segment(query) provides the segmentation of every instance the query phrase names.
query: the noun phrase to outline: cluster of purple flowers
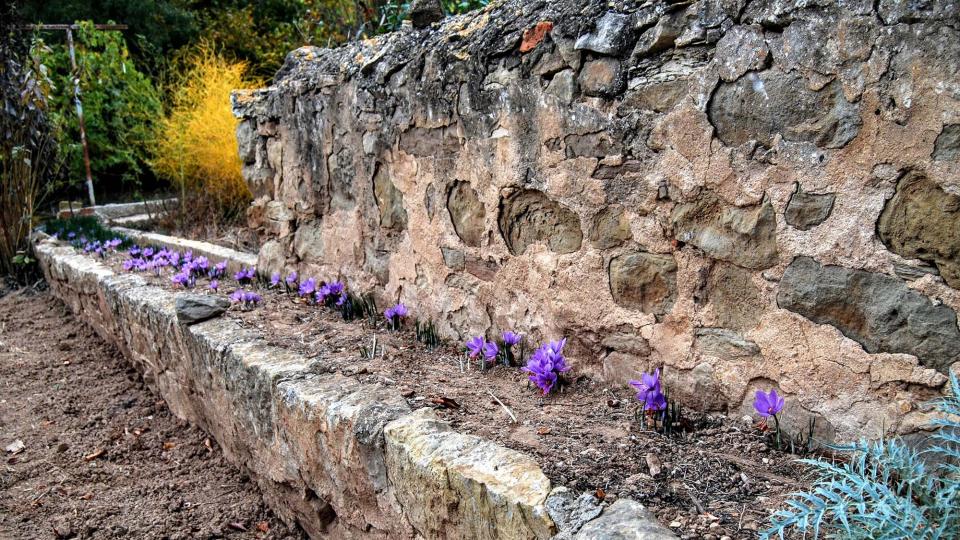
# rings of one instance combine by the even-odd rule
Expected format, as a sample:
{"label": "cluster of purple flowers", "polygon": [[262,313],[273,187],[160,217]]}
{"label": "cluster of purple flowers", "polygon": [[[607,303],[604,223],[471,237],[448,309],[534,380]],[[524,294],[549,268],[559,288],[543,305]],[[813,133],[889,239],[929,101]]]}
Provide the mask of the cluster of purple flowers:
{"label": "cluster of purple flowers", "polygon": [[242,284],[249,283],[253,281],[256,275],[256,269],[253,267],[248,268],[242,267],[239,271],[234,274],[234,278],[237,282]]}
{"label": "cluster of purple flowers", "polygon": [[400,302],[388,308],[384,312],[384,316],[390,324],[393,329],[395,330],[399,329],[403,319],[407,317],[409,314],[408,308],[401,302]]}
{"label": "cluster of purple flowers", "polygon": [[240,304],[244,307],[248,308],[260,303],[262,301],[262,297],[258,294],[254,292],[241,289],[237,289],[231,294],[230,298],[233,303]]}
{"label": "cluster of purple flowers", "polygon": [[81,240],[83,244],[82,249],[83,253],[93,253],[100,257],[105,258],[110,253],[115,251],[123,242],[120,238],[116,238],[103,242],[97,241],[91,242],[87,242],[84,236]]}
{"label": "cluster of purple flowers", "polygon": [[494,361],[499,353],[499,348],[495,342],[488,342],[481,336],[474,336],[466,342],[466,347],[470,358],[472,359],[476,358],[482,354],[486,362],[490,362]]}
{"label": "cluster of purple flowers", "polygon": [[518,344],[522,340],[522,336],[511,331],[506,331],[501,335],[502,341],[502,348],[494,341],[486,341],[483,336],[476,336],[471,338],[465,343],[468,354],[472,360],[482,355],[486,363],[494,362],[502,352],[504,356],[505,362],[509,365],[512,355],[512,347]]}
{"label": "cluster of purple flowers", "polygon": [[566,342],[566,338],[559,341],[553,341],[541,345],[528,361],[523,370],[529,373],[529,380],[542,390],[543,394],[549,393],[558,382],[560,376],[570,370],[562,353]]}
{"label": "cluster of purple flowers", "polygon": [[334,303],[337,307],[342,306],[347,300],[347,296],[344,285],[341,281],[337,281],[328,284],[324,284],[316,291],[315,295],[316,303],[321,304],[329,304]]}
{"label": "cluster of purple flowers", "polygon": [[628,383],[637,390],[636,398],[643,403],[643,409],[647,411],[657,411],[664,410],[667,406],[667,402],[662,389],[662,385],[660,377],[660,370],[658,367],[653,374],[642,373],[641,380],[632,380]]}

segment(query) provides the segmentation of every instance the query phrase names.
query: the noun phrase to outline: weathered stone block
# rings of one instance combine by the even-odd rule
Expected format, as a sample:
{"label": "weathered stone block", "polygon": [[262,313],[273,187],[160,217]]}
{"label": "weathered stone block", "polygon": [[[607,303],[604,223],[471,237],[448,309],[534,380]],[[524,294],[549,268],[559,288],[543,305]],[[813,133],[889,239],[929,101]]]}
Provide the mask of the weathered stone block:
{"label": "weathered stone block", "polygon": [[882,241],[894,252],[904,257],[915,258],[934,264],[949,286],[960,289],[960,196],[948,194],[932,180],[917,172],[909,172],[898,182],[896,193],[886,204],[877,224],[877,230]]}
{"label": "weathered stone block", "polygon": [[615,257],[611,260],[609,268],[609,285],[615,302],[623,306],[658,315],[666,314],[672,307],[676,294],[676,263],[671,255],[665,255],[640,252],[634,252]]}
{"label": "weathered stone block", "polygon": [[500,215],[498,220],[501,233],[512,254],[522,255],[528,246],[535,243],[544,243],[552,251],[559,253],[571,253],[580,250],[583,235],[579,218],[576,214],[552,200],[543,193],[535,190],[519,190],[501,199]]}
{"label": "weathered stone block", "polygon": [[748,269],[763,269],[773,266],[778,260],[775,213],[769,201],[750,207],[740,208],[727,205],[712,193],[706,192],[693,202],[677,205],[672,212],[671,219],[674,229],[674,237],[679,241],[692,244],[701,249],[707,256],[733,263]]}
{"label": "weathered stone block", "polygon": [[936,305],[923,295],[910,289],[899,279],[886,275],[835,266],[823,266],[810,257],[796,257],[783,275],[777,299],[780,307],[791,310],[820,324],[831,324],[846,336],[860,343],[867,352],[894,352],[914,355],[924,365],[945,373],[952,363],[960,360],[960,331],[955,310],[943,305]]}

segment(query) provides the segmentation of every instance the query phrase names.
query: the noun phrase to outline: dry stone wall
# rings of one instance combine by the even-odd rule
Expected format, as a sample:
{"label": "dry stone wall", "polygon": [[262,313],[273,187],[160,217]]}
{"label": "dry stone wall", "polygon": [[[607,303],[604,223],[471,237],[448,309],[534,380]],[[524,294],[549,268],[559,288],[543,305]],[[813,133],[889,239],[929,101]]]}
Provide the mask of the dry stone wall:
{"label": "dry stone wall", "polygon": [[[197,324],[185,306],[216,305],[218,297],[171,291],[147,284],[141,275],[119,275],[98,261],[58,242],[37,240],[34,250],[53,293],[105,340],[116,345],[177,416],[198,425],[214,437],[232,463],[248,472],[264,493],[265,500],[286,522],[298,524],[311,538],[514,540],[561,538],[580,540],[611,537],[633,527],[650,540],[673,540],[677,537],[640,504],[626,498],[604,507],[591,497],[590,515],[573,524],[576,509],[567,504],[573,494],[563,486],[553,486],[533,457],[457,431],[428,408],[413,411],[394,387],[361,382],[330,370],[321,357],[307,358],[267,343],[260,331],[242,327],[216,309],[205,312]],[[199,251],[218,254],[233,267],[243,263],[247,255],[208,244],[190,242]],[[151,235],[154,244],[183,247],[183,239]]]}
{"label": "dry stone wall", "polygon": [[382,302],[402,300],[452,338],[513,328],[537,338],[567,336],[576,371],[619,383],[661,365],[670,390],[689,405],[738,413],[749,410],[754,389],[776,387],[788,397],[787,424],[798,426],[815,417],[821,437],[916,431],[929,417],[923,402],[941,392],[945,376],[960,358],[960,74],[960,5],[954,2],[697,0],[684,2],[505,1],[474,13],[331,50],[308,47],[293,51],[269,88],[234,93],[239,149],[254,198],[249,223],[263,238],[259,269],[344,278],[356,289],[377,291]]}

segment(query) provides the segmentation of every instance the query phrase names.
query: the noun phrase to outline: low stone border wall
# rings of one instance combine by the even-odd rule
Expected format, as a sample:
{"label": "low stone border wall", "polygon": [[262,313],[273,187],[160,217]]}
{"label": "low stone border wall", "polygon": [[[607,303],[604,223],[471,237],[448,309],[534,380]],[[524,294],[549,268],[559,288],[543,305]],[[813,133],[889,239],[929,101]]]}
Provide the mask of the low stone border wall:
{"label": "low stone border wall", "polygon": [[[119,275],[97,261],[47,238],[35,241],[36,254],[53,292],[107,341],[116,344],[177,415],[204,428],[218,441],[230,461],[247,471],[261,488],[269,504],[285,520],[298,522],[313,538],[545,539],[557,534],[559,538],[676,538],[639,504],[622,499],[602,511],[588,495],[576,497],[564,488],[554,488],[533,458],[482,439],[456,432],[429,409],[412,410],[394,388],[360,383],[349,377],[324,371],[322,359],[311,359],[266,344],[260,332],[242,328],[223,317],[188,326],[178,322],[174,305],[181,294],[150,285],[139,275]],[[195,253],[212,254],[215,247],[175,239],[179,248],[190,246]]]}

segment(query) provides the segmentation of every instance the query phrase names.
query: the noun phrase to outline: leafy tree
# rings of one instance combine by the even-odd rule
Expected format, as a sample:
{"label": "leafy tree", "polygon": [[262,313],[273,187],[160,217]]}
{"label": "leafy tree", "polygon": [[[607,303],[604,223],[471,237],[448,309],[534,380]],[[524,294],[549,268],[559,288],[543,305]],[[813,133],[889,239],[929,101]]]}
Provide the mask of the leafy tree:
{"label": "leafy tree", "polygon": [[[76,59],[79,76],[85,124],[94,181],[112,188],[136,186],[144,172],[155,121],[162,115],[160,97],[151,80],[139,71],[131,59],[124,39],[119,32],[95,30],[91,22],[83,22],[76,34]],[[67,47],[47,47],[39,41],[36,50],[50,70],[54,90],[51,95],[51,117],[58,130],[60,147],[72,179],[85,178],[80,134],[73,93],[72,70]]]}

